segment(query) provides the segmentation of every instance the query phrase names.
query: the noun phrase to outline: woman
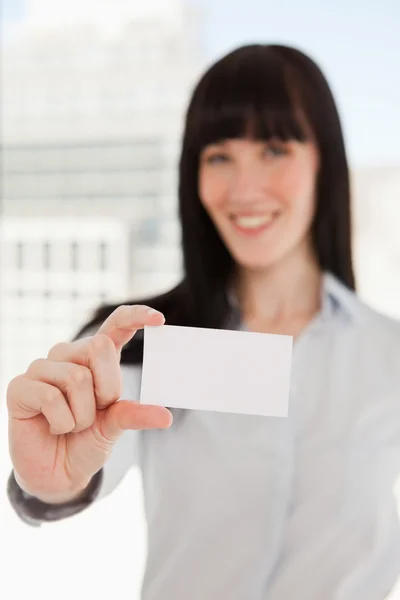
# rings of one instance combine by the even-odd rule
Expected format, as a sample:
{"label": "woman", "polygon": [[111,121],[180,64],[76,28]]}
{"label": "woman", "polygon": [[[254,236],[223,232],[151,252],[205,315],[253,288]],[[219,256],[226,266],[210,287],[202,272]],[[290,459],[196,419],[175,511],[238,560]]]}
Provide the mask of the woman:
{"label": "woman", "polygon": [[[58,519],[77,512],[114,488],[132,463],[139,463],[143,477],[149,537],[147,566],[143,586],[143,599],[307,599],[385,599],[400,572],[400,534],[393,487],[400,470],[399,326],[364,306],[356,296],[351,253],[349,174],[338,113],[327,83],[317,66],[307,56],[290,47],[257,45],[237,49],[213,65],[197,85],[188,109],[180,165],[179,196],[185,278],[174,290],[133,307],[102,307],[73,343],[54,346],[46,360],[36,361],[9,385],[10,449],[14,467],[9,486],[9,498],[22,518],[33,523]],[[295,337],[289,415],[287,419],[180,410],[171,411],[116,399],[138,399],[143,338],[135,330],[164,322],[168,324],[285,333]],[[120,387],[120,358],[123,391]]]}

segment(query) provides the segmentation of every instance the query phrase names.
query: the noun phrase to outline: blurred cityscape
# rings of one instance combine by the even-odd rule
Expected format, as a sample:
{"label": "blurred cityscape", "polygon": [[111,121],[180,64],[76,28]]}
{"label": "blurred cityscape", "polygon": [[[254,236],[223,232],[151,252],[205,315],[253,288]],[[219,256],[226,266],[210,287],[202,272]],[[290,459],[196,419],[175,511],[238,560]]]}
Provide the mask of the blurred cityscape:
{"label": "blurred cityscape", "polygon": [[[45,355],[52,344],[70,338],[99,303],[121,301],[168,289],[179,277],[181,270],[179,230],[176,215],[177,164],[183,117],[190,91],[207,61],[202,43],[203,14],[195,4],[178,0],[148,0],[144,3],[127,0],[70,0],[66,3],[44,0],[25,0],[25,17],[15,26],[3,44],[2,61],[3,166],[0,235],[0,390],[2,399],[9,380],[27,367],[34,358]],[[397,231],[400,220],[400,164],[352,170],[354,198],[354,245],[360,294],[371,304],[390,315],[400,317],[400,241]],[[130,517],[114,521],[124,528],[136,527],[135,580],[138,591],[145,547],[145,533],[140,502],[132,499],[140,483],[131,474],[122,488],[114,493],[123,512],[130,510]],[[51,531],[40,533],[43,545],[57,543],[58,532],[71,537],[71,545],[84,530],[88,534],[101,522],[106,535],[115,535],[112,523],[103,518],[117,500],[106,499],[87,516],[51,526]],[[17,520],[0,491],[0,517],[4,522],[9,555],[21,559],[21,540],[24,557],[37,550],[40,539]],[[0,401],[0,484],[3,489],[10,467],[6,443],[5,403]],[[128,569],[134,557],[118,558]],[[31,563],[30,582],[35,576],[35,563]],[[126,597],[137,598],[132,590]],[[15,576],[10,569],[9,582]]]}

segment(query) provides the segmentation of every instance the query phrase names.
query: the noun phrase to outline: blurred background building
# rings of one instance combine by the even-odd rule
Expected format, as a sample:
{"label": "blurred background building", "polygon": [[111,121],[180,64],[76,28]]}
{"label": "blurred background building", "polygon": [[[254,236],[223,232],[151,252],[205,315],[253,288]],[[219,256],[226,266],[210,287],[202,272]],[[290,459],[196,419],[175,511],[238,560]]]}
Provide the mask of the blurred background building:
{"label": "blurred background building", "polygon": [[[400,4],[387,0],[378,4],[338,1],[327,22],[327,9],[313,0],[285,0],[274,6],[264,0],[68,0],[3,0],[1,90],[2,196],[0,228],[0,389],[2,399],[9,380],[58,341],[69,339],[97,305],[103,302],[122,301],[166,289],[179,279],[181,264],[176,207],[177,164],[184,111],[191,90],[202,69],[222,53],[242,43],[280,41],[298,46],[316,58],[328,75],[341,110],[352,168],[356,270],[360,293],[365,300],[385,313],[400,317],[400,239],[397,234],[400,221],[400,123],[397,118],[400,101],[400,85],[392,79],[400,69]],[[0,545],[4,540],[9,564],[0,577],[0,598],[35,597],[40,589],[42,600],[70,598],[80,581],[79,596],[137,600],[146,548],[146,528],[142,512],[140,477],[133,469],[114,493],[86,513],[37,531],[21,524],[7,504],[3,489],[11,466],[8,456],[4,401],[0,403]],[[109,581],[101,572],[87,578],[88,555],[92,564],[107,565],[108,573],[121,575]],[[104,556],[104,545],[97,543],[99,536],[109,544],[109,554]],[[74,577],[65,582],[65,564]],[[7,590],[17,582],[17,592],[12,597]],[[43,560],[47,565],[47,575],[43,576]],[[23,564],[25,577],[18,575]]]}

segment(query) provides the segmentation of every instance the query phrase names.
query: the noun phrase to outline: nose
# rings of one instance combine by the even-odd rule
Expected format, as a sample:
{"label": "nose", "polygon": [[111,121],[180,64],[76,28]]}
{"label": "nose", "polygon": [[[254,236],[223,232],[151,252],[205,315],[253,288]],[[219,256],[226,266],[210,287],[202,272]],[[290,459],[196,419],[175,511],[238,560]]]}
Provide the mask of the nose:
{"label": "nose", "polygon": [[261,200],[265,197],[266,177],[265,171],[256,166],[247,164],[245,165],[237,165],[231,179],[230,194],[231,202],[234,204],[250,204],[255,203]]}

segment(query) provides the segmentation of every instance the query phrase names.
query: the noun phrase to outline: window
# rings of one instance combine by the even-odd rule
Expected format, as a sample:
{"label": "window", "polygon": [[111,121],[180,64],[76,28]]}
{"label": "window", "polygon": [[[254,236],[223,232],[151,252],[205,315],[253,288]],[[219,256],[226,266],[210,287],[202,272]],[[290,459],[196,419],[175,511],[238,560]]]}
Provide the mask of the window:
{"label": "window", "polygon": [[22,270],[24,266],[24,245],[21,241],[17,243],[16,248],[16,264],[17,270]]}
{"label": "window", "polygon": [[109,249],[107,244],[105,241],[101,241],[99,245],[99,267],[101,271],[106,271],[108,266],[108,249]]}
{"label": "window", "polygon": [[160,234],[160,224],[158,219],[145,219],[140,225],[138,229],[138,243],[145,246],[153,246],[157,244],[159,240]]}
{"label": "window", "polygon": [[43,245],[43,266],[44,270],[49,270],[51,267],[51,246],[50,242],[46,241]]}
{"label": "window", "polygon": [[77,241],[73,241],[71,244],[71,268],[73,271],[77,271],[79,267],[79,245]]}

